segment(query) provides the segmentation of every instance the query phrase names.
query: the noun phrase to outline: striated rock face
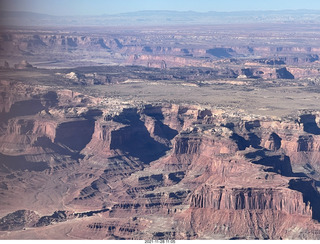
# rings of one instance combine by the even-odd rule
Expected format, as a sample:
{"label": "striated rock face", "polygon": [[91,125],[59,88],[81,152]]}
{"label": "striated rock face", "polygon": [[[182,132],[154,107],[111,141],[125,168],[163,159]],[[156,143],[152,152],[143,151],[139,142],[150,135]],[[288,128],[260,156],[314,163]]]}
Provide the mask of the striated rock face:
{"label": "striated rock face", "polygon": [[191,196],[191,202],[190,206],[194,208],[208,208],[218,210],[264,210],[268,209],[281,211],[288,214],[294,214],[305,215],[311,217],[312,212],[309,205],[303,204],[303,198],[302,194],[296,191],[292,191],[285,189],[275,189],[261,188],[263,189],[255,188],[237,188],[227,189],[223,187],[216,189],[211,189],[205,186]]}
{"label": "striated rock face", "polygon": [[[54,233],[60,233],[58,238],[159,239],[171,238],[180,239],[320,239],[320,194],[318,188],[320,177],[319,157],[320,147],[320,113],[315,111],[303,112],[292,118],[275,119],[267,117],[260,118],[209,107],[165,103],[159,104],[129,104],[106,98],[96,98],[67,90],[48,91],[46,87],[33,87],[19,83],[5,82],[1,88],[6,93],[1,97],[0,164],[0,202],[1,206],[0,233],[1,238],[35,237],[55,239]],[[24,96],[21,90],[29,92]]]}

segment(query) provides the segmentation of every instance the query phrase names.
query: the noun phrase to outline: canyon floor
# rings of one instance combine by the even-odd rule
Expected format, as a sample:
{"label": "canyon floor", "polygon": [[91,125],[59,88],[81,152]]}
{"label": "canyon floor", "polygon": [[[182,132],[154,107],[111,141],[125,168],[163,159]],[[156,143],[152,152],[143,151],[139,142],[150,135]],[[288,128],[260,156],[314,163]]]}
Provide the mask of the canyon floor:
{"label": "canyon floor", "polygon": [[144,239],[175,240],[236,239],[320,239],[320,41],[319,26],[314,24],[263,24],[234,25],[121,28],[108,27],[84,28],[77,27],[69,28],[20,27],[2,29],[0,39],[0,162],[0,239]]}

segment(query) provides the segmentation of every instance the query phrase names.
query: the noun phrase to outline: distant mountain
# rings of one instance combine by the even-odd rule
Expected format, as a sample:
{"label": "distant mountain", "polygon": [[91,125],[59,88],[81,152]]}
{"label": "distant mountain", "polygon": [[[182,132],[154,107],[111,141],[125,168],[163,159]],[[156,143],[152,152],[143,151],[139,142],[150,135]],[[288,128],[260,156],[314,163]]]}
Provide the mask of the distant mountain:
{"label": "distant mountain", "polygon": [[42,14],[27,12],[16,12],[0,11],[0,24],[3,26],[123,26],[121,25],[129,26],[172,25],[191,25],[204,24],[208,25],[213,24],[230,24],[253,23],[300,23],[305,24],[307,23],[320,24],[320,11],[316,10],[285,10],[281,11],[249,11],[227,12],[215,12],[213,11],[202,13],[191,11],[142,11],[110,15],[88,16],[57,16]]}
{"label": "distant mountain", "polygon": [[16,11],[1,11],[0,14],[0,23],[3,27],[3,25],[8,26],[41,26],[44,24],[52,25],[57,18],[58,17],[49,15],[30,12]]}

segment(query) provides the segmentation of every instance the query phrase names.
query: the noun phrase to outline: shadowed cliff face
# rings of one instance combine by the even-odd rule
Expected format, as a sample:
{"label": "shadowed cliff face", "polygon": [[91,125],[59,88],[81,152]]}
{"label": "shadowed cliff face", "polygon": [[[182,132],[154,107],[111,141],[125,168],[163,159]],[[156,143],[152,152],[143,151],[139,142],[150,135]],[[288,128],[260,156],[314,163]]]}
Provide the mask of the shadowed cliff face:
{"label": "shadowed cliff face", "polygon": [[40,99],[34,99],[36,100],[31,100],[19,101],[15,103],[11,106],[10,111],[7,113],[6,113],[2,111],[0,114],[1,115],[0,120],[1,122],[5,122],[5,123],[11,118],[17,117],[19,116],[34,115],[41,111],[44,108],[42,104],[41,103]]}
{"label": "shadowed cliff face", "polygon": [[94,121],[92,120],[80,120],[78,121],[68,122],[60,124],[57,128],[56,131],[55,143],[64,145],[73,150],[81,151],[90,141],[92,137],[92,134],[94,130]]}
{"label": "shadowed cliff face", "polygon": [[282,69],[278,69],[276,70],[277,76],[277,78],[282,79],[294,79],[294,76],[285,68],[280,68]]}
{"label": "shadowed cliff face", "polygon": [[[143,162],[147,164],[165,155],[165,152],[170,149],[162,144],[154,140],[150,135],[147,129],[144,124],[140,119],[140,115],[138,114],[136,109],[127,109],[129,110],[124,110],[121,114],[113,119],[116,122],[121,123],[127,125],[120,129],[111,133],[111,140],[110,149],[118,149],[122,151],[127,152],[134,157],[138,158]],[[176,132],[165,125],[161,121],[157,120],[155,127],[154,133],[161,135],[165,138],[172,139]]]}
{"label": "shadowed cliff face", "polygon": [[233,56],[229,53],[235,52],[230,48],[213,48],[215,49],[210,49],[206,50],[206,53],[220,58],[224,57],[222,58],[227,58]]}
{"label": "shadowed cliff face", "polygon": [[[98,109],[89,109],[89,110],[80,116],[79,116],[78,120],[62,123],[56,128],[54,143],[60,145],[65,146],[70,149],[79,152],[91,141],[94,130],[95,124],[95,120],[102,115],[102,111]],[[56,102],[55,98],[57,97],[53,96],[53,104],[57,103]],[[84,120],[80,119],[84,117]]]}
{"label": "shadowed cliff face", "polygon": [[22,170],[22,171],[26,170],[33,171],[43,171],[50,168],[46,162],[35,162],[29,161],[23,156],[11,156],[0,154],[0,171],[6,172],[17,171]]}
{"label": "shadowed cliff face", "polygon": [[305,131],[312,134],[316,135],[320,135],[320,129],[317,124],[315,120],[316,118],[315,116],[311,114],[306,114],[308,115],[304,115],[300,116],[300,120],[304,127],[304,131]]}
{"label": "shadowed cliff face", "polygon": [[303,199],[304,203],[310,205],[310,206],[312,210],[312,218],[320,222],[320,210],[319,206],[320,200],[320,196],[319,192],[316,188],[315,186],[315,182],[307,179],[291,179],[289,183],[289,188],[301,192],[303,195]]}
{"label": "shadowed cliff face", "polygon": [[265,171],[270,172],[275,172],[284,176],[291,177],[298,176],[302,177],[307,176],[303,173],[293,173],[291,164],[290,159],[288,156],[282,154],[278,155],[273,153],[271,153],[266,150],[259,150],[252,153],[247,153],[245,156],[250,159],[253,159],[252,163],[266,166],[270,166],[270,168],[266,168]]}
{"label": "shadowed cliff face", "polygon": [[268,149],[274,151],[279,150],[281,147],[281,140],[282,140],[277,134],[273,132],[270,136],[269,138],[270,144],[270,145]]}

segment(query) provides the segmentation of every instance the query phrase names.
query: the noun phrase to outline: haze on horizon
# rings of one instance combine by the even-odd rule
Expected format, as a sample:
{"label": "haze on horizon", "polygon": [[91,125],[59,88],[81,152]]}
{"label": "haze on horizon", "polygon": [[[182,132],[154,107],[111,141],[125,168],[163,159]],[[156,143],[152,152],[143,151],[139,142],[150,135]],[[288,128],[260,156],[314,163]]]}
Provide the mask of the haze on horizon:
{"label": "haze on horizon", "polygon": [[91,15],[114,14],[147,10],[161,10],[184,11],[194,11],[199,12],[218,11],[218,12],[245,11],[281,10],[296,10],[301,9],[320,10],[320,0],[270,0],[266,1],[248,0],[226,0],[222,1],[214,0],[173,0],[116,0],[118,1],[110,0],[37,0],[0,0],[0,9],[7,11],[25,11],[46,14],[61,16],[65,15]]}

